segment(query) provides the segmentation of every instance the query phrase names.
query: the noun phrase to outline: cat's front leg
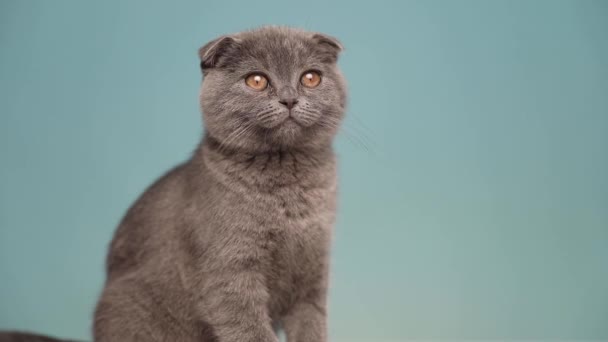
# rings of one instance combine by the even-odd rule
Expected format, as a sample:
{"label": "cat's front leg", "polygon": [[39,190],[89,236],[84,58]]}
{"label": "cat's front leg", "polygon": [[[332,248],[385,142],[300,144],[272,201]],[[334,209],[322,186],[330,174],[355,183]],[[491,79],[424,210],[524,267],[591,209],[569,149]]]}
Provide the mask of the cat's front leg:
{"label": "cat's front leg", "polygon": [[264,281],[263,274],[247,270],[235,271],[215,274],[211,283],[206,286],[203,298],[200,303],[204,318],[213,328],[214,333],[219,341],[224,342],[279,342],[278,338],[272,327],[272,323],[267,310],[268,293]]}
{"label": "cat's front leg", "polygon": [[325,306],[319,302],[311,303],[305,302],[301,302],[296,304],[289,314],[284,318],[283,322],[288,342],[325,342],[327,339],[327,333],[326,310]]}

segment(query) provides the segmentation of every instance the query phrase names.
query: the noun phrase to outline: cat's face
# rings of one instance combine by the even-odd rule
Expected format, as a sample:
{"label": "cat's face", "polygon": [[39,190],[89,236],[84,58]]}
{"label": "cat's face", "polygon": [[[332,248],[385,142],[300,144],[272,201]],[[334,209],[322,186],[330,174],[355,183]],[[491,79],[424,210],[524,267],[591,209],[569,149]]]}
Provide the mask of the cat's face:
{"label": "cat's face", "polygon": [[204,76],[200,97],[206,129],[210,135],[228,147],[253,151],[261,151],[300,147],[312,147],[327,144],[335,135],[343,117],[346,103],[346,90],[345,83],[336,65],[338,55],[342,48],[339,42],[329,36],[282,27],[265,27],[260,29],[221,37],[205,45],[199,52]]}

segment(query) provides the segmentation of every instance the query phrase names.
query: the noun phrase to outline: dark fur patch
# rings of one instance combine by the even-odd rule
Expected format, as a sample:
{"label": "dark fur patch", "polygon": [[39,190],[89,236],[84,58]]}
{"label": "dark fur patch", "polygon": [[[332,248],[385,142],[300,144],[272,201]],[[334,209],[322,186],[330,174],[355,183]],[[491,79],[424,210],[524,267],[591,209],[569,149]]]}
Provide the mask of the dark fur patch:
{"label": "dark fur patch", "polygon": [[204,321],[199,321],[198,324],[200,327],[200,341],[203,342],[219,342],[219,340],[217,336],[213,327],[208,323]]}

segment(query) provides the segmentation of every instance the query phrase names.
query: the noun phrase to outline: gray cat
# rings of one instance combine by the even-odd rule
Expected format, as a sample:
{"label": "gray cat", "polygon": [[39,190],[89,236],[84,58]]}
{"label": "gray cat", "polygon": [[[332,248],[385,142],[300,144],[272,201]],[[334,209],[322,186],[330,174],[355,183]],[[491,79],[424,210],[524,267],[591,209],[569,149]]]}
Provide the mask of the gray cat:
{"label": "gray cat", "polygon": [[336,165],[332,143],[345,112],[346,87],[336,62],[342,47],[337,40],[326,35],[283,27],[264,27],[260,29],[219,37],[199,50],[203,75],[200,99],[205,125],[204,138],[190,159],[169,172],[149,188],[129,210],[115,233],[107,261],[107,281],[95,311],[94,336],[96,342],[163,341],[277,342],[277,329],[284,328],[289,342],[326,342],[329,249],[336,208]]}

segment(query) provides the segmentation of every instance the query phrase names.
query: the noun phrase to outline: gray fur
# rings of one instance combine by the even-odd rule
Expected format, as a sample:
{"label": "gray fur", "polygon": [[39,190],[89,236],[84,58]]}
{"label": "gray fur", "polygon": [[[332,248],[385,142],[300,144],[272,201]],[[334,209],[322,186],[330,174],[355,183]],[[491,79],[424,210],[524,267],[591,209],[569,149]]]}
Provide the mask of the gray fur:
{"label": "gray fur", "polygon": [[[336,205],[336,164],[331,144],[345,111],[346,95],[345,83],[335,63],[342,46],[333,37],[284,27],[264,27],[258,29],[221,37],[205,45],[199,52],[204,75],[200,98],[205,125],[205,136],[191,159],[173,169],[151,186],[129,210],[115,233],[107,261],[107,281],[95,312],[94,337],[97,342],[166,341],[277,342],[276,330],[283,326],[290,342],[326,342],[327,295],[330,240]],[[245,85],[244,78],[253,71],[266,73],[271,83],[265,91],[252,90]],[[304,88],[299,82],[302,73],[311,69],[320,71],[323,79],[317,89]],[[298,102],[291,112],[279,102],[284,96],[297,96]]]}

